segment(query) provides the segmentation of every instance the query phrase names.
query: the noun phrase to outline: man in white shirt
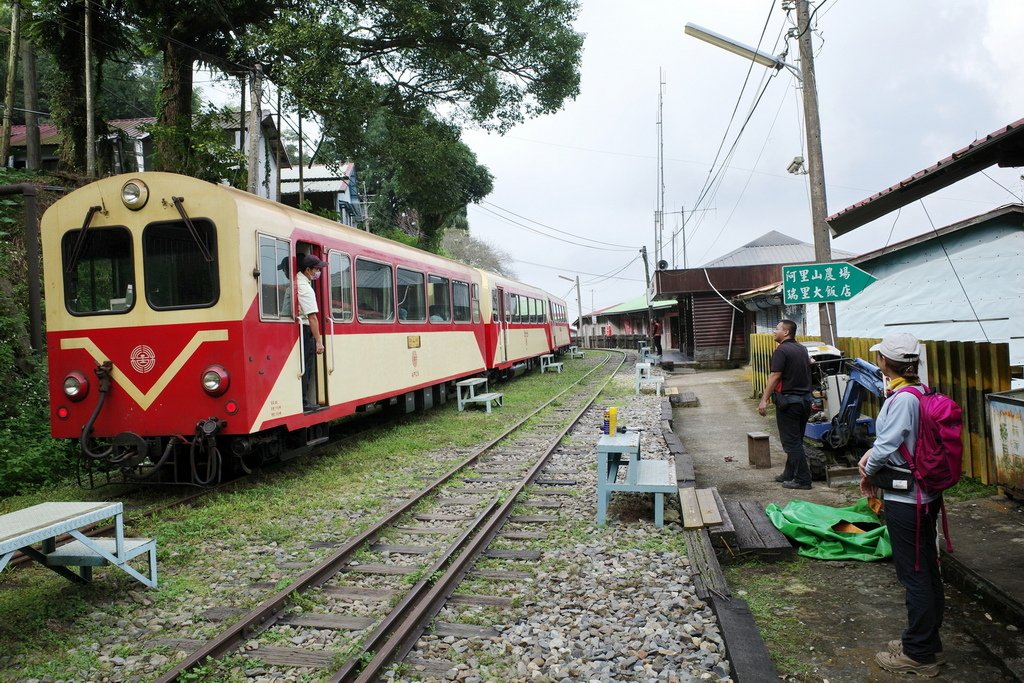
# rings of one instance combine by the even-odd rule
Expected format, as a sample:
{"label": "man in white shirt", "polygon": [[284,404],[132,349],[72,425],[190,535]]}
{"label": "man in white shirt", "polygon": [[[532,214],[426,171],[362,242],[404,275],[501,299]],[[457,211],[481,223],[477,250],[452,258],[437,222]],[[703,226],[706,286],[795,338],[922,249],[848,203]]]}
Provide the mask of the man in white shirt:
{"label": "man in white shirt", "polygon": [[319,409],[315,396],[310,399],[310,388],[314,375],[317,356],[324,352],[318,316],[318,308],[312,282],[320,277],[322,268],[328,264],[311,254],[298,255],[298,270],[296,280],[299,316],[302,323],[304,370],[302,381],[303,412],[311,412]]}

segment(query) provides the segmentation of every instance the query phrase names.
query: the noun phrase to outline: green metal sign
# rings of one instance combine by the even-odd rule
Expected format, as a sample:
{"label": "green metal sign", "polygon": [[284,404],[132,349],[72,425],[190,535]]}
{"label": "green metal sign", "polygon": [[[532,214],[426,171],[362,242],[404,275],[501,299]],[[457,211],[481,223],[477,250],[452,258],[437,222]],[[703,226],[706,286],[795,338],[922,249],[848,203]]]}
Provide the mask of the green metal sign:
{"label": "green metal sign", "polygon": [[859,293],[876,280],[872,275],[848,263],[821,263],[789,266],[782,266],[783,280],[783,296],[785,305],[843,301],[848,300]]}

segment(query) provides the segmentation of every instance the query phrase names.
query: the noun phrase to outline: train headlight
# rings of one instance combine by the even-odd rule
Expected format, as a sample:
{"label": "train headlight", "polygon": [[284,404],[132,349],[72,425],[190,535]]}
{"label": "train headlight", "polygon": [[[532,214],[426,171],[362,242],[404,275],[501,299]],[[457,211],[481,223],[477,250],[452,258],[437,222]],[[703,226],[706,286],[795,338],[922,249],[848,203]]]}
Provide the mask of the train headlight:
{"label": "train headlight", "polygon": [[66,375],[63,381],[63,390],[68,399],[75,401],[79,401],[85,398],[88,393],[89,387],[89,382],[85,375],[76,371],[72,371]]}
{"label": "train headlight", "polygon": [[214,365],[209,367],[202,373],[201,382],[203,388],[210,396],[219,396],[226,392],[230,383],[227,371],[221,365]]}
{"label": "train headlight", "polygon": [[148,200],[149,194],[148,188],[143,181],[137,179],[133,179],[124,183],[121,190],[121,197],[124,204],[129,210],[140,210],[145,206]]}

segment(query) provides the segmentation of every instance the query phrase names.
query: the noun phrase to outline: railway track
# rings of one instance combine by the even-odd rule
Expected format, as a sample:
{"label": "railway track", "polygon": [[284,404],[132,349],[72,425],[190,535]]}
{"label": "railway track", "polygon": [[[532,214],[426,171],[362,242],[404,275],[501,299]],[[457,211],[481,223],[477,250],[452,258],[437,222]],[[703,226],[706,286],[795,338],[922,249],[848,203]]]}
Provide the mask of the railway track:
{"label": "railway track", "polygon": [[[182,506],[192,504],[211,494],[233,486],[244,485],[245,480],[252,475],[251,471],[213,486],[197,488],[190,484],[141,484],[112,496],[126,502],[125,524],[128,528],[160,513]],[[402,420],[384,414],[376,413],[360,420],[344,422],[341,433],[332,431],[331,436],[327,441],[313,446],[307,446],[298,450],[314,452],[334,448],[347,441],[352,441],[380,426]],[[147,494],[160,488],[180,491],[183,486],[187,487],[187,493],[160,500],[152,504],[132,504],[132,497],[138,494]],[[114,524],[96,523],[77,530],[88,537],[102,537],[114,533]],[[31,566],[33,559],[29,556],[19,552],[8,563],[4,570],[14,570]],[[62,534],[55,539],[57,548],[75,540],[70,534]],[[281,466],[287,460],[269,466]],[[104,485],[118,485],[117,481]],[[124,484],[133,484],[127,480]]]}
{"label": "railway track", "polygon": [[[523,493],[532,485],[547,487],[549,496],[569,493],[556,487],[574,483],[543,475],[550,456],[626,360],[624,353],[615,365],[608,354],[573,387],[569,387],[489,443],[460,458],[451,469],[412,496],[398,501],[397,507],[298,577],[294,583],[245,613],[217,637],[207,642],[169,639],[159,643],[192,653],[158,680],[162,682],[185,680],[199,667],[209,672],[212,662],[236,653],[251,653],[270,666],[315,670],[329,681],[377,681],[388,667],[404,658],[459,585],[509,520],[536,524],[558,520],[557,515],[512,515],[515,508],[524,503]],[[269,635],[276,624],[331,634],[330,643],[319,649],[281,645]],[[492,557],[533,558],[536,551],[489,551]],[[543,537],[543,532],[510,532],[503,536],[526,539]],[[501,605],[501,596],[472,596],[485,604]],[[435,630],[465,631],[465,625],[434,624]],[[497,578],[510,572],[475,572],[476,577]],[[444,667],[446,662],[417,662],[417,668]],[[535,506],[558,507],[557,501],[531,501]]]}

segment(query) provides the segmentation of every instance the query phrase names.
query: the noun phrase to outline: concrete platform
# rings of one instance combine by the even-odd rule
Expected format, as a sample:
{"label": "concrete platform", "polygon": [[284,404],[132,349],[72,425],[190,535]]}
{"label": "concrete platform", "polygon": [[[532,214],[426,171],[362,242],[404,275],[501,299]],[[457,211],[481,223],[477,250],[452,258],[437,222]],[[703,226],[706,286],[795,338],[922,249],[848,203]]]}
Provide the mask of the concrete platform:
{"label": "concrete platform", "polygon": [[950,534],[954,550],[952,554],[946,553],[945,542],[940,543],[941,557],[946,579],[966,592],[980,595],[987,606],[1012,623],[1024,624],[1024,515],[1024,507],[1005,496],[946,504]]}
{"label": "concrete platform", "polygon": [[[942,668],[939,681],[1024,681],[1024,506],[1002,496],[946,504],[954,554],[942,554],[947,599],[943,638],[949,664]],[[747,370],[699,370],[687,373],[667,373],[666,386],[696,393],[700,403],[691,407],[674,406],[673,437],[692,460],[689,470],[676,477],[701,487],[716,487],[724,500],[751,500],[783,506],[794,498],[835,507],[849,506],[860,496],[856,486],[828,486],[816,481],[811,490],[787,490],[774,481],[785,461],[773,414],[759,417]],[[813,631],[812,648],[796,658],[813,668],[816,681],[826,678],[834,683],[887,683],[897,679],[874,665],[875,652],[890,639],[898,636],[907,619],[902,594],[891,562],[813,562],[805,562],[797,572],[763,565],[737,570],[752,578],[782,572],[774,589],[763,589]],[[757,430],[769,432],[772,468],[758,470],[747,463],[746,433]],[[780,674],[792,675],[784,661],[779,659]],[[773,650],[773,657],[792,654]]]}

